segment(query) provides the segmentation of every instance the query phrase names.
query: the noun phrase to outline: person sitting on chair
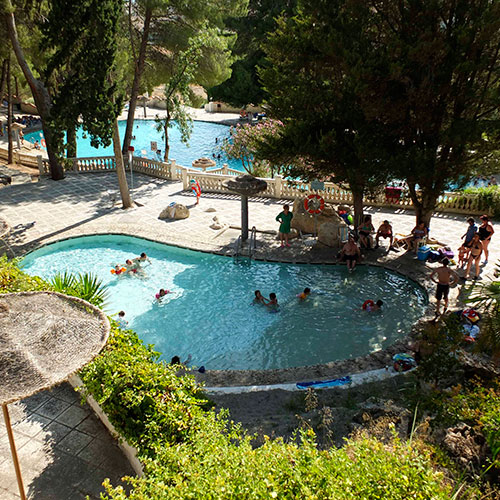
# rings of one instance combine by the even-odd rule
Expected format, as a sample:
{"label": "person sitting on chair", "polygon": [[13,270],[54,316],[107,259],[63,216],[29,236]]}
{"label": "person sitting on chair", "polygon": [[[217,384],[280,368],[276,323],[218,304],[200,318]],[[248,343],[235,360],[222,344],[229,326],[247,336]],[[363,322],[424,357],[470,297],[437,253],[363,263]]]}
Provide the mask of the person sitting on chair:
{"label": "person sitting on chair", "polygon": [[388,220],[384,220],[382,224],[380,225],[376,234],[376,244],[375,248],[379,248],[379,238],[381,237],[385,239],[385,238],[389,238],[390,242],[389,250],[393,249],[393,232],[392,227]]}

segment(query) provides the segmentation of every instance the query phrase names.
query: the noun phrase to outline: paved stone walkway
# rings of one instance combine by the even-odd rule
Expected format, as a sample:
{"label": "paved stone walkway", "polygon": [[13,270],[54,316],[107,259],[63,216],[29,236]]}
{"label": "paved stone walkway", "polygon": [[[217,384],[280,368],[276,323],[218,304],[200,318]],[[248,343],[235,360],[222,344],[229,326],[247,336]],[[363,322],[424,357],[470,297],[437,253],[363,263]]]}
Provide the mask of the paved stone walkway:
{"label": "paved stone walkway", "polygon": [[[87,495],[92,499],[98,499],[100,493],[104,491],[102,484],[105,478],[109,478],[114,486],[121,484],[120,477],[135,474],[113,438],[87,405],[80,405],[80,396],[66,382],[51,390],[43,391],[8,407],[19,457],[26,493],[29,498],[39,500],[72,500],[85,499]],[[4,422],[0,418],[0,500],[20,498]]]}
{"label": "paved stone walkway", "polygon": [[[99,174],[69,174],[66,179],[57,182],[45,179],[38,183],[10,186],[0,189],[0,217],[5,218],[12,228],[4,249],[11,256],[20,256],[30,249],[60,239],[89,234],[122,233],[195,249],[231,255],[239,233],[238,229],[214,230],[208,228],[215,216],[228,225],[240,226],[240,200],[238,196],[203,193],[199,207],[195,206],[193,194],[182,190],[181,183],[150,178],[142,175],[134,176],[133,198],[142,205],[126,211],[121,209],[115,173]],[[75,499],[89,493],[95,499],[103,478],[110,477],[115,485],[117,478],[131,472],[120,451],[86,407],[81,407],[76,396],[65,387],[44,393],[12,406],[16,422],[16,432],[26,484],[32,498]],[[337,249],[313,250],[300,241],[293,241],[290,249],[281,249],[273,233],[279,225],[274,221],[285,201],[255,198],[249,202],[249,224],[259,229],[257,258],[295,262],[335,262]],[[416,260],[413,254],[388,252],[385,247],[367,253],[366,262],[376,263],[404,272],[426,286],[431,266]],[[438,214],[432,220],[431,235],[456,250],[466,227],[466,215]],[[0,423],[0,498],[16,498],[16,485],[6,444],[6,436]],[[373,216],[375,227],[385,219],[391,220],[396,233],[409,233],[416,222],[412,211],[392,211],[380,209],[367,209]],[[159,212],[173,201],[183,203],[191,209],[191,216],[185,220],[166,222],[158,219]],[[500,253],[500,224],[495,223],[495,233],[491,246],[490,262],[482,271],[483,276],[491,275]],[[454,298],[462,291],[462,287],[456,287]]]}

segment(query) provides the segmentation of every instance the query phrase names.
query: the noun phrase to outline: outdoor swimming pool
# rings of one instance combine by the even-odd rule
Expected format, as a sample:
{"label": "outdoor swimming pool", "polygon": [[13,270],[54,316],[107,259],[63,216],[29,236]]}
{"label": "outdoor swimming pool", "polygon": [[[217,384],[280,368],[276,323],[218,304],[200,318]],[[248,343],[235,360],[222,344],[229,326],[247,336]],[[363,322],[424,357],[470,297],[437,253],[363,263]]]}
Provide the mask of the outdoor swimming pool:
{"label": "outdoor swimming pool", "polygon": [[[124,309],[129,324],[146,343],[154,344],[168,361],[175,354],[183,359],[192,353],[192,364],[210,369],[271,369],[316,364],[364,355],[388,346],[408,332],[411,327],[422,315],[427,302],[427,295],[419,286],[402,276],[374,266],[361,266],[350,275],[344,266],[279,264],[253,261],[250,265],[234,263],[231,258],[182,249],[127,236],[106,235],[76,238],[49,245],[27,255],[21,265],[30,274],[50,278],[58,272],[93,272],[109,285],[110,297],[105,309],[109,315]],[[144,276],[114,276],[110,272],[113,265],[137,256],[146,251],[152,264],[144,266]],[[272,313],[264,306],[251,304],[257,288],[266,296],[275,291],[280,305],[279,313]],[[383,311],[370,313],[360,310],[365,299],[382,299],[385,303]],[[296,296],[306,287],[312,288],[312,295],[301,304]],[[160,288],[172,290],[160,304],[153,298]]]}
{"label": "outdoor swimming pool", "polygon": [[[218,167],[222,167],[223,163],[227,163],[231,168],[242,170],[241,162],[237,160],[229,160],[220,152],[219,148],[223,139],[229,136],[229,127],[221,124],[198,121],[194,121],[192,134],[188,146],[181,142],[179,130],[175,127],[169,128],[170,148],[169,159],[175,159],[177,164],[187,167],[191,167],[193,161],[202,157],[207,157],[215,160]],[[160,157],[151,148],[151,141],[156,141],[158,149],[164,152],[164,142],[161,137],[161,133],[156,130],[156,124],[154,120],[135,120],[134,129],[135,140],[131,143],[135,150],[134,155],[157,160],[163,160],[163,153]],[[92,148],[89,137],[83,137],[83,130],[79,129],[77,133],[77,157],[114,156],[112,144],[106,148]],[[25,139],[31,142],[40,141],[43,136],[42,131],[37,131],[25,135]],[[122,141],[125,133],[126,121],[119,121],[120,136]],[[221,154],[221,158],[216,157]],[[216,158],[212,157],[214,153]]]}

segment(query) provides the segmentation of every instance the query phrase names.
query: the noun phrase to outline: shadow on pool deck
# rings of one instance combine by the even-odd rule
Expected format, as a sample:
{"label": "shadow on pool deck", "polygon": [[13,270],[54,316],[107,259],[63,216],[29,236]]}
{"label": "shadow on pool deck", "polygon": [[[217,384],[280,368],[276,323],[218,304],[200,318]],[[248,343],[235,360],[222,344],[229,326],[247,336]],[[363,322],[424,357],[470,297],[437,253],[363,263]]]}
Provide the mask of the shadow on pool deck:
{"label": "shadow on pool deck", "polygon": [[[49,391],[43,391],[10,406],[9,405],[25,488],[28,497],[38,500],[70,500],[85,499],[88,494],[92,500],[97,499],[103,490],[102,483],[108,477],[114,485],[122,484],[120,477],[135,474],[113,438],[87,405],[81,405],[78,396],[69,384],[64,383]],[[0,498],[18,498],[18,489],[4,425],[0,433]]]}

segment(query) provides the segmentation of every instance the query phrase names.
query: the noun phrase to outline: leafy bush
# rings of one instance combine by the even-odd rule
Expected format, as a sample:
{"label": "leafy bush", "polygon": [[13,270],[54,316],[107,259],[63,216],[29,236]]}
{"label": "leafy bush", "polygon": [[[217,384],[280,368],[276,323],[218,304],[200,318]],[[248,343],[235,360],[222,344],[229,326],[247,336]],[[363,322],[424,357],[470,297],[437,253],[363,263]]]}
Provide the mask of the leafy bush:
{"label": "leafy bush", "polygon": [[0,293],[7,293],[27,291],[35,291],[52,289],[49,285],[39,277],[33,277],[20,270],[17,264],[18,260],[13,260],[9,261],[5,255],[0,257]]}
{"label": "leafy bush", "polygon": [[494,217],[496,218],[500,217],[500,186],[492,185],[493,186],[478,188],[467,188],[463,190],[463,194],[473,194],[478,196],[480,200],[482,206],[490,210]]}
{"label": "leafy bush", "polygon": [[451,425],[458,423],[463,421],[473,426],[479,426],[486,439],[491,451],[495,465],[500,468],[500,381],[495,380],[486,387],[484,381],[475,380],[468,383],[465,387],[459,386],[455,387],[453,391],[447,394],[441,394],[439,402],[436,407],[438,414],[438,418]]}

